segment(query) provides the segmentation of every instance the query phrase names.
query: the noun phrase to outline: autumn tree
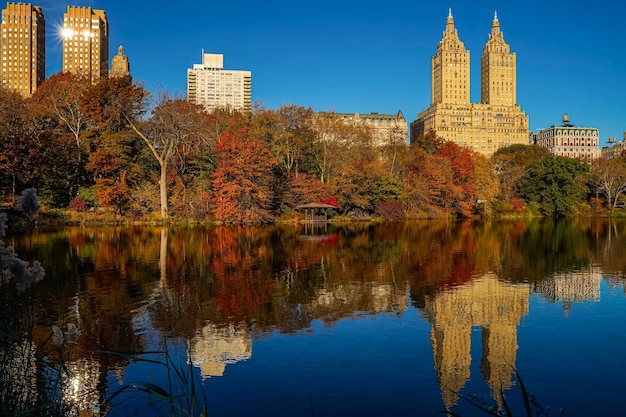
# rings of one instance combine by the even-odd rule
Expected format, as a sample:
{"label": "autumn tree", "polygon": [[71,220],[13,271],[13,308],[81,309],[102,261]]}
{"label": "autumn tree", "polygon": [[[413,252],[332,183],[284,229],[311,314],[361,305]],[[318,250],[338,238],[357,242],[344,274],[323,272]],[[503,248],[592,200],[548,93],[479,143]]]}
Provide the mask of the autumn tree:
{"label": "autumn tree", "polygon": [[44,161],[40,178],[43,182],[41,189],[42,193],[47,195],[53,205],[66,206],[76,193],[79,187],[86,185],[90,185],[92,181],[84,168],[88,150],[86,144],[87,133],[92,127],[91,120],[83,104],[83,97],[91,84],[88,79],[68,72],[61,72],[50,77],[44,81],[31,98],[31,107],[33,111],[33,122],[38,132],[39,139],[47,142],[42,157]]}
{"label": "autumn tree", "polygon": [[178,156],[178,163],[185,163],[185,155],[197,146],[201,146],[209,141],[210,136],[206,129],[209,125],[210,117],[203,107],[189,102],[183,99],[173,99],[166,97],[161,97],[148,120],[140,122],[133,121],[129,115],[125,117],[130,126],[143,141],[158,164],[161,216],[164,220],[169,215],[168,202],[168,169]]}
{"label": "autumn tree", "polygon": [[599,195],[601,195],[605,198],[608,208],[611,213],[618,207],[623,207],[624,203],[623,198],[626,191],[626,156],[620,156],[616,158],[600,158],[591,162],[591,182],[592,191]]}
{"label": "autumn tree", "polygon": [[491,158],[494,168],[500,184],[498,197],[500,201],[511,203],[512,199],[521,198],[520,191],[521,181],[529,165],[541,158],[550,155],[549,150],[538,146],[517,144],[498,149]]}
{"label": "autumn tree", "polygon": [[430,154],[435,154],[438,148],[444,144],[445,140],[439,136],[434,131],[430,131],[419,135],[411,141],[411,145],[417,147]]}
{"label": "autumn tree", "polygon": [[382,157],[382,161],[388,172],[391,176],[395,176],[397,177],[401,169],[400,164],[402,157],[402,155],[408,151],[408,145],[405,131],[399,127],[395,127],[387,131],[383,141],[379,144],[379,148]]}
{"label": "autumn tree", "polygon": [[17,193],[18,188],[26,185],[34,178],[36,169],[39,164],[37,159],[38,155],[33,133],[28,117],[29,109],[27,103],[19,93],[11,91],[6,88],[0,86],[0,150],[0,187],[6,187],[10,188],[11,202]]}
{"label": "autumn tree", "polygon": [[285,177],[297,176],[305,163],[305,156],[307,148],[314,138],[314,132],[312,124],[314,115],[312,109],[294,105],[281,105],[276,111],[261,109],[253,113],[249,134],[262,140],[276,158],[278,167],[283,171]]}
{"label": "autumn tree", "polygon": [[349,136],[348,126],[333,113],[323,113],[315,116],[314,127],[316,133],[311,148],[311,156],[312,164],[321,181],[328,183],[331,178],[345,161],[342,157],[345,152],[349,150],[351,143]]}
{"label": "autumn tree", "polygon": [[221,136],[216,145],[218,160],[217,169],[213,175],[215,218],[219,221],[226,223],[267,222],[272,218],[269,209],[271,198],[271,173],[276,160],[259,139],[248,137],[247,132],[243,131],[231,133],[226,132]]}
{"label": "autumn tree", "polygon": [[382,201],[397,200],[401,199],[402,191],[399,184],[387,171],[378,159],[369,159],[362,157],[352,161],[336,175],[334,183],[336,188],[336,192],[342,209],[347,212],[352,212],[353,215],[370,215],[374,213],[377,202]]}
{"label": "autumn tree", "polygon": [[496,200],[500,190],[500,184],[491,159],[481,154],[475,152],[473,155],[473,159],[475,164],[474,175],[474,182],[476,189],[477,204],[478,202],[482,208],[484,214],[489,214],[491,211],[491,206]]}
{"label": "autumn tree", "polygon": [[282,203],[281,210],[293,210],[296,206],[312,202],[318,202],[323,198],[333,194],[333,188],[328,184],[322,182],[316,175],[312,174],[300,173],[301,174],[291,176],[287,181],[281,202]]}
{"label": "autumn tree", "polygon": [[105,77],[89,89],[83,98],[83,102],[93,124],[93,136],[87,168],[93,175],[99,204],[103,207],[113,207],[121,214],[130,199],[130,189],[141,177],[140,167],[136,160],[139,153],[139,145],[126,117],[136,120],[143,114],[148,93],[144,88],[134,84],[130,77]]}
{"label": "autumn tree", "polygon": [[453,207],[457,215],[461,217],[469,217],[473,212],[476,202],[476,188],[474,179],[474,175],[476,165],[473,156],[473,152],[468,148],[460,146],[452,142],[448,141],[441,145],[437,150],[437,155],[448,163],[452,171],[452,182],[451,186],[444,190],[446,203]]}
{"label": "autumn tree", "polygon": [[403,168],[401,176],[404,197],[409,217],[418,217],[435,218],[445,216],[446,199],[446,190],[452,187],[453,174],[450,165],[437,156],[429,153],[417,145],[411,145],[402,163]]}

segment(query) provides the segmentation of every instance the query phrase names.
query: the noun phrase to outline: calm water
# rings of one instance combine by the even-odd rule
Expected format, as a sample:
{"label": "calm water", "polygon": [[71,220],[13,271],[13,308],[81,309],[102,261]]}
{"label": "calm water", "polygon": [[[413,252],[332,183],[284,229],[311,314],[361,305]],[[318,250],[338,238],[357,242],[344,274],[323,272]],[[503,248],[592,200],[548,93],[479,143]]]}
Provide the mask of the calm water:
{"label": "calm water", "polygon": [[[213,416],[430,416],[448,408],[464,416],[485,415],[462,399],[471,396],[488,404],[502,404],[502,395],[523,416],[517,369],[527,390],[555,416],[564,407],[566,416],[624,415],[625,405],[626,299],[624,289],[626,266],[626,222],[579,220],[566,222],[418,223],[373,226],[319,227],[302,226],[159,228],[150,227],[39,229],[31,236],[10,236],[5,239],[25,259],[41,261],[47,277],[19,296],[4,286],[2,302],[19,323],[35,317],[36,358],[46,355],[53,364],[60,356],[48,339],[55,324],[66,331],[63,356],[73,374],[63,392],[88,415],[106,411],[101,401],[123,387],[148,381],[165,386],[165,367],[94,352],[100,350],[124,352],[167,350],[175,366],[190,366]],[[111,416],[156,415],[158,411],[146,405],[146,397],[137,392],[114,398],[119,405],[108,412]],[[28,298],[33,314],[18,308]]]}

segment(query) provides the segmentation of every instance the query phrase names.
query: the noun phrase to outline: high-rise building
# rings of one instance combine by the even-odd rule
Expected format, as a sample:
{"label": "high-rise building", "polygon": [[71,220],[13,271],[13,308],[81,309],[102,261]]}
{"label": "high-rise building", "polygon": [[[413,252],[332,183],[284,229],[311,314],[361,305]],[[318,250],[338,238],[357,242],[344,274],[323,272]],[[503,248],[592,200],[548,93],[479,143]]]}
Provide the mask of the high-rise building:
{"label": "high-rise building", "polygon": [[2,16],[0,34],[0,56],[1,64],[0,77],[2,85],[7,88],[20,92],[24,96],[32,95],[45,78],[45,21],[41,7],[23,3],[7,3],[6,8],[2,10]]}
{"label": "high-rise building", "polygon": [[196,64],[187,71],[188,91],[188,99],[191,103],[202,104],[209,111],[219,107],[228,107],[239,110],[251,111],[251,72],[239,70],[225,70],[223,64],[223,54],[207,54],[202,51],[202,64]]}
{"label": "high-rise building", "polygon": [[69,6],[64,16],[62,33],[63,39],[63,70],[86,76],[94,83],[100,78],[108,76],[109,60],[109,43],[108,22],[104,10],[96,10],[89,7],[79,7]]}
{"label": "high-rise building", "polygon": [[121,44],[118,49],[118,54],[112,58],[111,70],[109,74],[112,77],[119,77],[130,76],[130,67],[128,57],[124,53],[124,49]]}
{"label": "high-rise building", "polygon": [[481,103],[470,103],[470,51],[466,50],[454,26],[454,19],[450,10],[447,18],[445,31],[432,60],[432,101],[430,106],[418,115],[417,119],[411,123],[411,143],[420,135],[434,131],[439,137],[473,149],[486,155],[492,155],[498,148],[516,144],[529,144],[528,118],[516,103],[516,56],[505,41],[497,15],[494,15],[491,32],[483,49],[481,60]]}

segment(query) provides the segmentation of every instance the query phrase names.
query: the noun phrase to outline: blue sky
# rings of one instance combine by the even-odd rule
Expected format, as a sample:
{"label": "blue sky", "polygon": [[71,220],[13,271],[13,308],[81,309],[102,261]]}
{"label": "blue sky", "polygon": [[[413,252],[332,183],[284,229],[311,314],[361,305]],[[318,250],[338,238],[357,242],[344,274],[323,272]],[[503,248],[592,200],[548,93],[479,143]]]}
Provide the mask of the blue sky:
{"label": "blue sky", "polygon": [[[517,102],[528,115],[531,131],[561,123],[562,114],[567,113],[574,125],[599,127],[602,144],[612,135],[621,140],[626,127],[626,28],[622,25],[626,14],[626,3],[606,0],[586,1],[546,1],[529,0],[521,2],[487,0],[439,2],[406,1],[384,2],[325,0],[315,2],[226,0],[196,1],[83,0],[70,5],[105,9],[109,21],[111,57],[123,45],[130,62],[132,75],[153,93],[161,90],[184,97],[186,93],[186,69],[201,61],[201,52],[224,54],[225,69],[252,70],[252,99],[271,109],[287,103],[311,107],[317,111],[396,113],[400,109],[409,123],[430,104],[430,61],[444,30],[448,8],[452,8],[459,36],[471,53],[471,98],[474,103],[480,99],[480,57],[496,10],[506,40],[517,55]],[[47,27],[47,77],[61,70],[61,41],[58,33],[67,4],[54,0],[33,1],[44,8]]]}

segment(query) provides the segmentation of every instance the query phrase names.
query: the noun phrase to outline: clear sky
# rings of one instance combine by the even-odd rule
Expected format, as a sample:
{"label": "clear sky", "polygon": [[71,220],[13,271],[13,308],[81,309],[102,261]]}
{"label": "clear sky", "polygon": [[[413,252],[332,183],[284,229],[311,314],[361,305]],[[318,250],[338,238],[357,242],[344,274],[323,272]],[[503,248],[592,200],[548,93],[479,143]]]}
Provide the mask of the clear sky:
{"label": "clear sky", "polygon": [[186,94],[186,69],[201,61],[201,52],[223,54],[225,69],[252,70],[252,100],[272,110],[286,103],[310,107],[317,111],[396,113],[400,109],[409,123],[431,103],[431,58],[442,35],[448,13],[451,7],[460,38],[471,52],[471,96],[473,103],[480,100],[480,58],[496,10],[506,41],[517,55],[517,102],[528,116],[531,130],[560,124],[564,112],[576,126],[599,127],[602,145],[610,135],[621,141],[626,124],[626,3],[613,0],[581,1],[544,0],[508,1],[482,0],[414,1],[320,1],[180,0],[176,1],[96,0],[68,3],[57,0],[31,0],[44,8],[47,28],[47,77],[61,70],[61,51],[60,26],[68,4],[105,10],[109,21],[111,58],[121,43],[130,61],[131,74],[153,93],[162,90],[183,98]]}

